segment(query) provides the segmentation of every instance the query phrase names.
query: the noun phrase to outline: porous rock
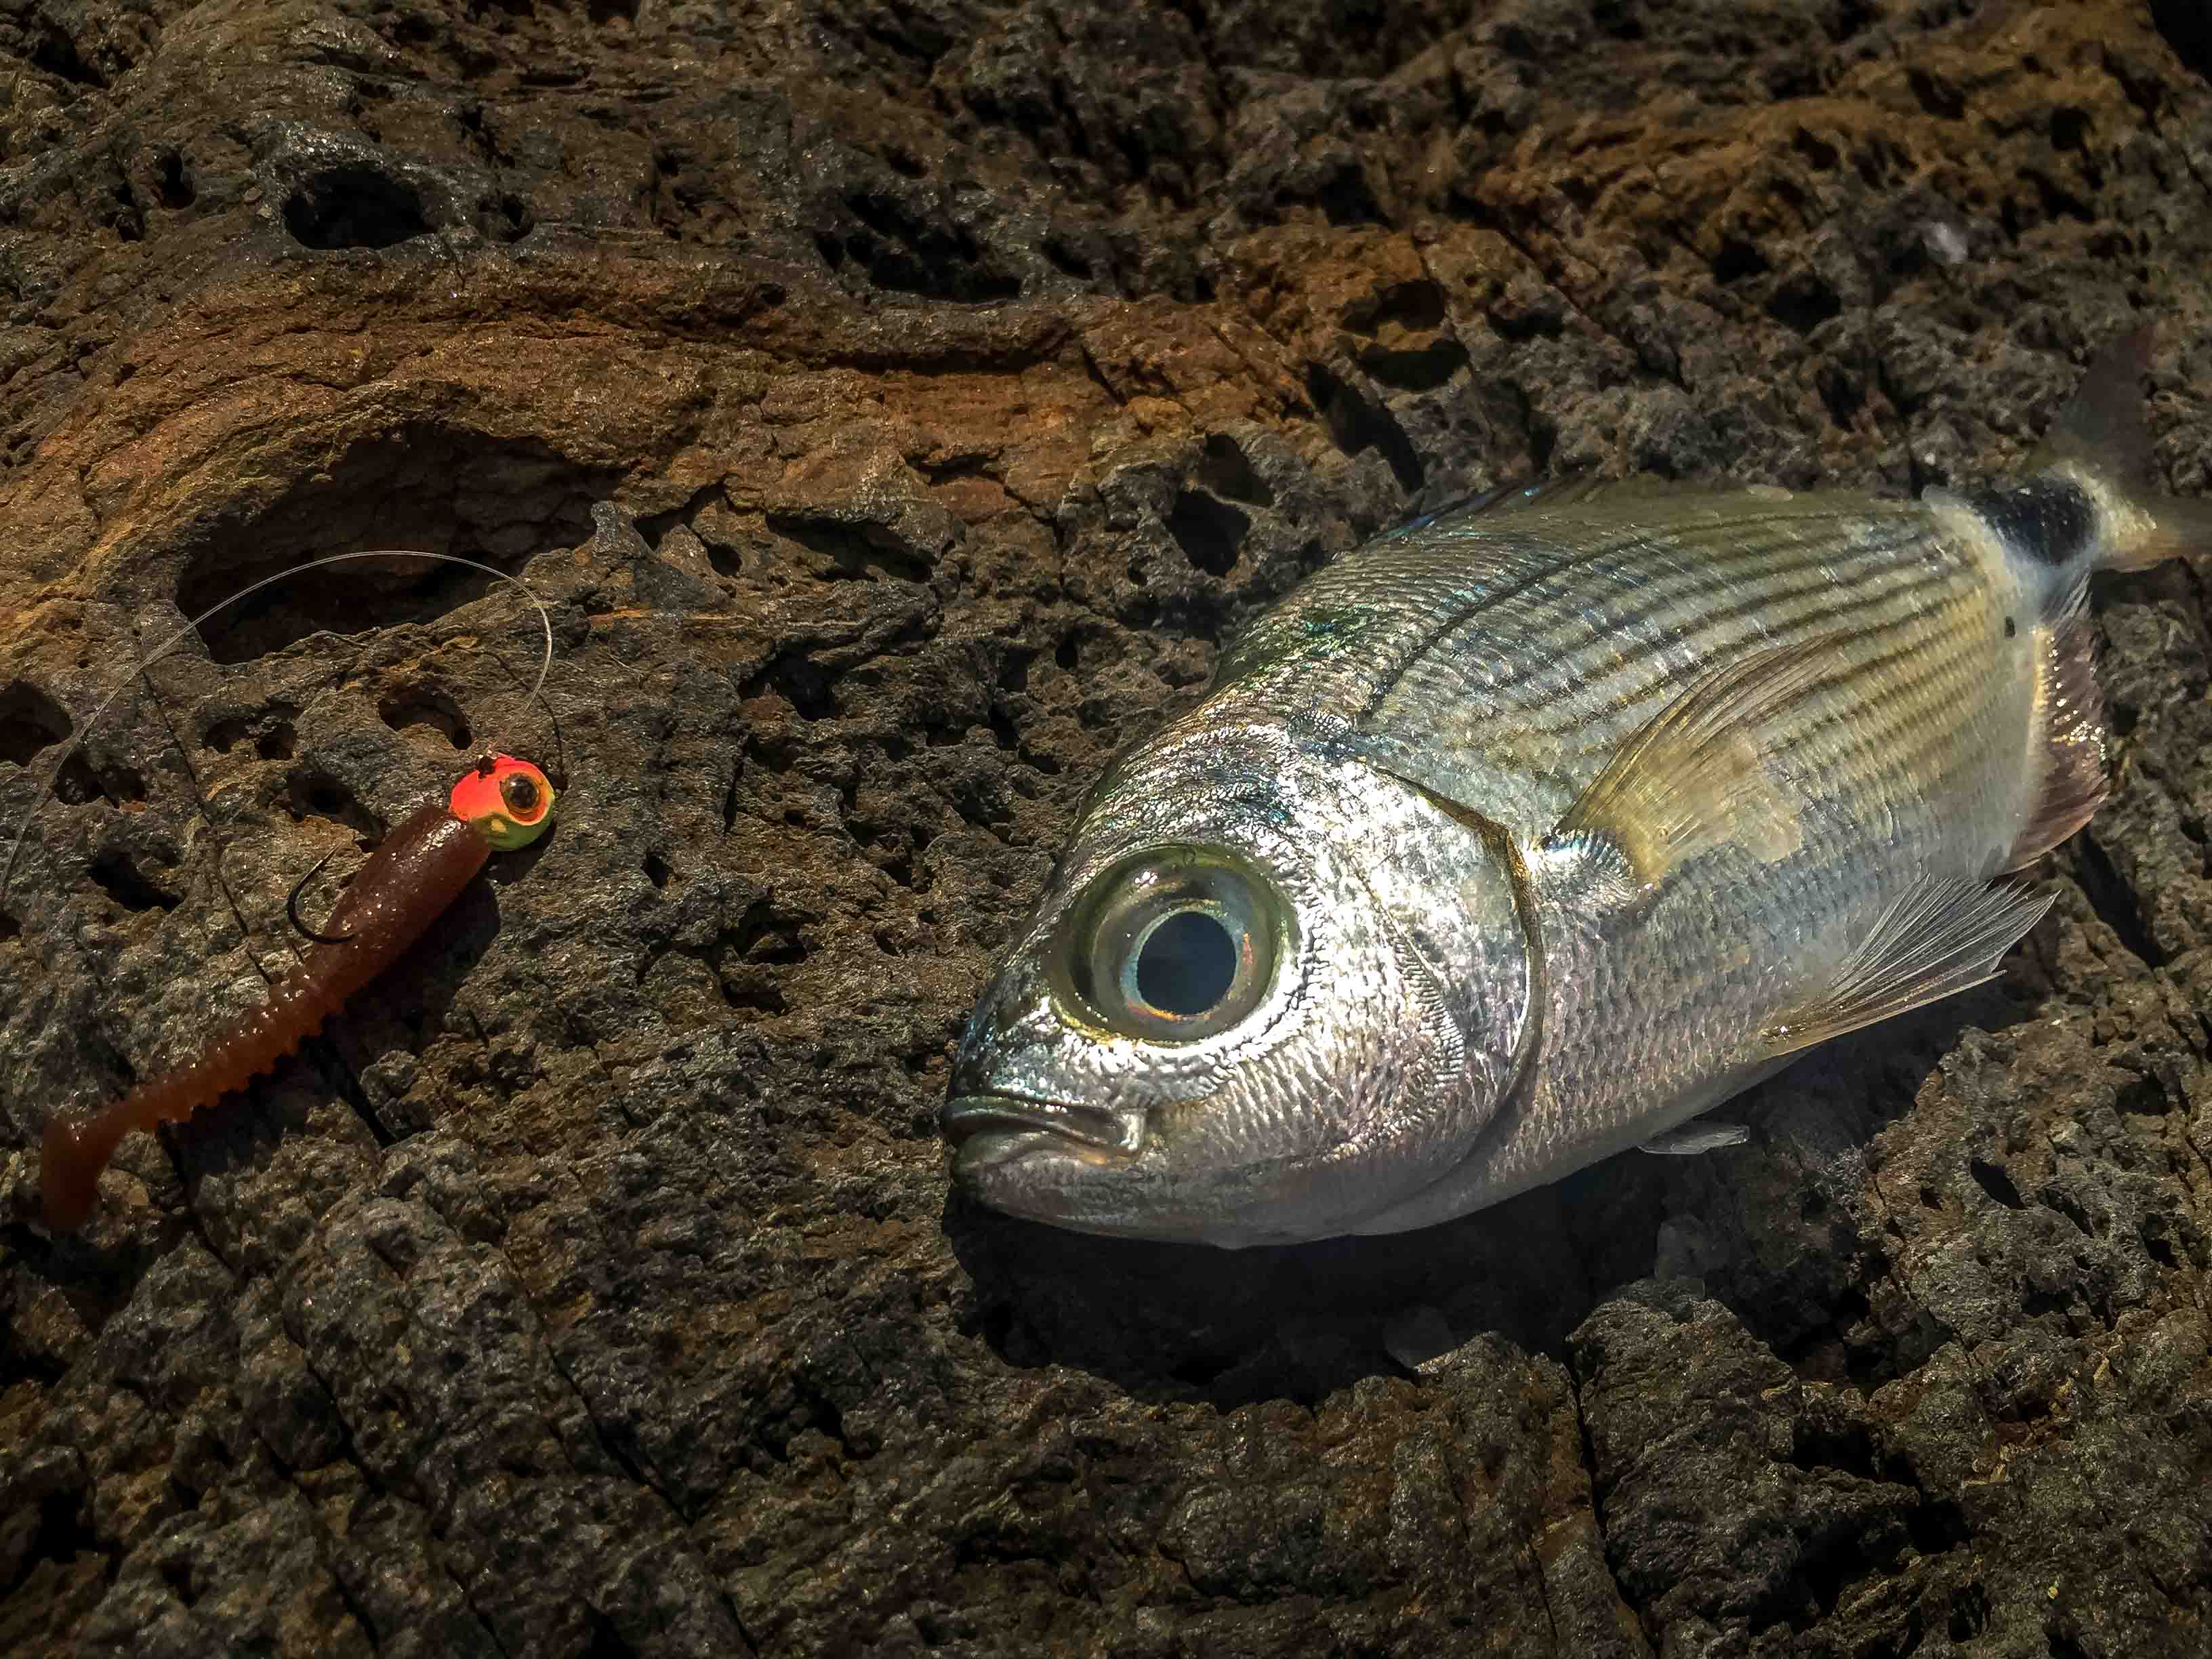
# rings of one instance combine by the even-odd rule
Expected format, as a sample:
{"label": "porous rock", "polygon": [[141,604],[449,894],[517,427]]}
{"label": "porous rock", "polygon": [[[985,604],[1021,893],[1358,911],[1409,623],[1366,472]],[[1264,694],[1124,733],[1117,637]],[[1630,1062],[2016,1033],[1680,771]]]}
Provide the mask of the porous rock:
{"label": "porous rock", "polygon": [[[2169,488],[2212,488],[2212,33],[2169,0],[1400,0],[1363,7],[1073,0],[793,0],[771,5],[42,0],[0,17],[0,810],[20,814],[59,770],[0,908],[0,1648],[9,1653],[518,1655],[2161,1655],[2212,1646],[2212,1362],[2207,1359],[2212,744],[2203,558],[2098,588],[2119,753],[2115,801],[2045,872],[2061,902],[1993,988],[1823,1050],[1745,1102],[1751,1141],[1695,1160],[1629,1158],[1425,1234],[1235,1255],[1089,1241],[982,1214],[950,1194],[933,1121],[957,1027],[1105,757],[1195,696],[1224,635],[1310,570],[1404,514],[1504,479],[1572,468],[1911,489],[2018,462],[2100,340],[2137,315],[2159,322],[2150,424]],[[34,1151],[46,1121],[174,1063],[289,960],[284,897],[325,852],[336,869],[488,744],[541,758],[564,787],[556,829],[491,873],[298,1059],[217,1115],[125,1145],[82,1237],[37,1222]],[[554,667],[534,700],[534,615],[485,577],[387,562],[334,565],[260,593],[139,678],[135,659],[236,586],[321,554],[426,547],[524,574],[550,606]]]}

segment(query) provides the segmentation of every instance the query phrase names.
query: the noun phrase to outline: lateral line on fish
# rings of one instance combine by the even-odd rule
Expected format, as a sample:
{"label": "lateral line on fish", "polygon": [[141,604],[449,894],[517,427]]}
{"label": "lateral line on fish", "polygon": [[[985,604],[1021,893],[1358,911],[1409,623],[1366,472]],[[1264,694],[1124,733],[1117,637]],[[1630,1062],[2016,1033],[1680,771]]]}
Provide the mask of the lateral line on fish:
{"label": "lateral line on fish", "polygon": [[1366,726],[1411,668],[1466,622],[1496,604],[1527,590],[1542,580],[1541,573],[1522,577],[1501,592],[1485,594],[1447,614],[1443,623],[1416,638],[1381,668],[1376,685],[1348,722],[1354,730]]}

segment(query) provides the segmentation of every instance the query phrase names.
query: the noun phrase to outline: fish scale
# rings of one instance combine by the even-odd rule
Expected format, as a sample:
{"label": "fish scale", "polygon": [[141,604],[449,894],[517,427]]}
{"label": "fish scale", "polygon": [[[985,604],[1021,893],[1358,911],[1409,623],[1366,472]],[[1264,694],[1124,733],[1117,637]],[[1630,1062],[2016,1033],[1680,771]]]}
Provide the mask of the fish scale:
{"label": "fish scale", "polygon": [[[1930,670],[1948,657],[1957,672],[1972,672],[1953,640],[1965,630],[1978,591],[1978,574],[1961,551],[1943,547],[1921,523],[1916,538],[1935,557],[1899,562],[1907,550],[1890,542],[1861,549],[1838,537],[1730,550],[1729,580],[1753,599],[1717,613],[1697,609],[1695,580],[1677,582],[1679,595],[1630,562],[1583,567],[1590,580],[1579,596],[1539,586],[1459,619],[1370,696],[1357,726],[1377,752],[1439,786],[1468,790],[1478,775],[1488,786],[1495,815],[1525,829],[1548,823],[1692,666],[1753,644],[1781,645],[1836,630],[1846,620],[1904,631],[1899,645]],[[1892,704],[1876,693],[1917,690],[1949,700],[1961,687],[1909,682],[1895,687],[1870,683],[1863,709],[1812,708],[1808,719],[1860,720],[1869,748],[1890,735],[1882,722],[1912,718],[1909,697]],[[1497,559],[1504,529],[1485,535],[1462,535],[1425,554],[1441,564]],[[1515,538],[1579,533],[1571,525],[1516,526]],[[1540,672],[1500,675],[1492,666],[1527,657],[1548,665]],[[1292,658],[1271,665],[1277,678],[1298,678],[1305,666]],[[1905,767],[1921,757],[1910,750],[1890,757]],[[1326,589],[1308,603],[1332,603]],[[1897,505],[1868,501],[1879,514]]]}
{"label": "fish scale", "polygon": [[2212,510],[2151,494],[2136,392],[2148,343],[2134,336],[2101,357],[2025,478],[1900,502],[1856,493],[1645,483],[1510,492],[1390,533],[1313,577],[1224,652],[1205,702],[1108,768],[1034,916],[987,988],[956,1057],[945,1121],[959,1180],[987,1204],[1073,1229],[1234,1246],[1413,1228],[1468,1213],[1639,1144],[1710,1147],[1728,1137],[1681,1127],[1815,1043],[1984,981],[2048,904],[2000,877],[2073,833],[2103,798],[2103,733],[2082,608],[2092,568],[2137,568],[2212,538]]}

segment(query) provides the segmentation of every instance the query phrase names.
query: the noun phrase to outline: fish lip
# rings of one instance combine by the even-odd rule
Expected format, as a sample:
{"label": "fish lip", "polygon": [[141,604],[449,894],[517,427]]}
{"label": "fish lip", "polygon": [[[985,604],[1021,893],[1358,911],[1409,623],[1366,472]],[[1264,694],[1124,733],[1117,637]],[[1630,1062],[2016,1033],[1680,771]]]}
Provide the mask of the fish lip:
{"label": "fish lip", "polygon": [[1096,1107],[1001,1091],[975,1091],[951,1097],[941,1111],[941,1124],[946,1138],[957,1148],[980,1134],[996,1141],[1012,1139],[1024,1140],[1040,1132],[1064,1141],[1073,1141],[1087,1149],[1133,1158],[1143,1147],[1146,1115],[1141,1108]]}

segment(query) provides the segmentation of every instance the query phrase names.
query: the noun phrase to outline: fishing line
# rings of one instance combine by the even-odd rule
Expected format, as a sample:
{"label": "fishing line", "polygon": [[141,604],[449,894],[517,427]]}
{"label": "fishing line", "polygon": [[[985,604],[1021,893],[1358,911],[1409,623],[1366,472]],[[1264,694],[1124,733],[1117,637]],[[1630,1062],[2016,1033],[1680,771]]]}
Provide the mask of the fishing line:
{"label": "fishing line", "polygon": [[481,562],[455,555],[413,550],[384,549],[328,555],[275,573],[240,589],[199,613],[167,636],[153,652],[141,659],[78,727],[76,738],[51,764],[35,785],[32,799],[17,822],[5,865],[0,866],[0,900],[5,900],[27,830],[52,791],[61,769],[82,749],[101,717],[137,678],[214,617],[259,590],[320,567],[366,559],[421,559],[460,566],[489,575],[520,592],[538,611],[544,638],[539,671],[526,701],[537,701],[550,672],[555,646],[550,607],[522,579]]}

